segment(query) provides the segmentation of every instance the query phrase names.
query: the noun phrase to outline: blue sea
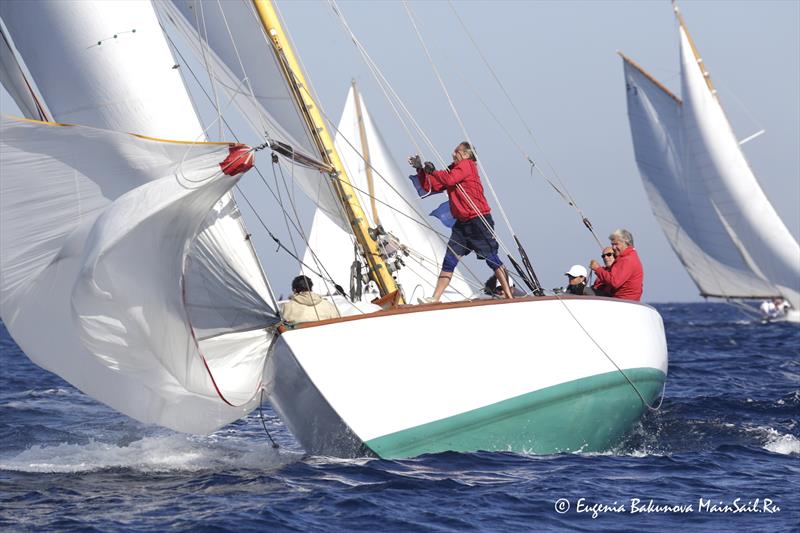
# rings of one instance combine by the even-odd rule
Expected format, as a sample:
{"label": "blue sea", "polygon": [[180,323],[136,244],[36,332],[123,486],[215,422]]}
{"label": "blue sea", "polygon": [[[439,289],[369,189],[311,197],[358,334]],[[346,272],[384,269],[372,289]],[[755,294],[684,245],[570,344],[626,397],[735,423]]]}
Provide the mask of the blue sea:
{"label": "blue sea", "polygon": [[206,437],[188,436],[134,422],[87,397],[57,377],[31,364],[0,325],[0,528],[16,531],[37,530],[379,531],[660,530],[679,527],[692,530],[798,531],[800,520],[800,326],[756,323],[734,308],[721,304],[658,304],[665,322],[671,359],[665,399],[660,411],[648,414],[622,444],[607,453],[536,456],[508,453],[443,453],[399,461],[368,458],[349,460],[306,455],[267,405],[262,414],[279,448],[272,448],[257,412]]}

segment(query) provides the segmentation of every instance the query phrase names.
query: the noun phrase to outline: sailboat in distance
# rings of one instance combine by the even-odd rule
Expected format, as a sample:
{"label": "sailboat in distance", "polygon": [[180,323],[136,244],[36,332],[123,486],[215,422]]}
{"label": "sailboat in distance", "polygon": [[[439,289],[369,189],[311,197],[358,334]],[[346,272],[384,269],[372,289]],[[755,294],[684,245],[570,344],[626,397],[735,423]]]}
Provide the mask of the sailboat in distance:
{"label": "sailboat in distance", "polygon": [[[266,1],[3,2],[0,11],[10,42],[33,79],[16,83],[17,95],[39,89],[36,99],[51,119],[84,125],[72,127],[14,118],[3,120],[0,180],[0,315],[12,336],[31,360],[61,376],[81,390],[133,418],[185,432],[208,433],[248,413],[263,394],[308,453],[337,456],[409,457],[431,452],[493,450],[539,453],[605,450],[617,443],[658,399],[666,379],[668,358],[662,319],[655,309],[642,303],[604,298],[551,296],[407,306],[415,287],[404,287],[393,258],[370,223],[272,4]],[[230,190],[246,168],[239,160],[253,157],[253,151],[237,145],[208,145],[162,32],[169,26],[201,54],[221,92],[251,123],[273,158],[340,230],[347,231],[389,309],[297,325],[285,324]],[[62,65],[71,66],[74,76],[59,75]],[[59,187],[52,191],[43,185],[50,179]]]}
{"label": "sailboat in distance", "polygon": [[703,296],[731,300],[784,298],[792,307],[785,318],[793,322],[800,322],[800,247],[765,195],[743,153],[725,114],[705,62],[692,39],[677,5],[673,4],[678,23],[681,70],[681,98],[675,95],[631,59],[622,53],[629,119],[637,164],[654,213],[673,249]]}

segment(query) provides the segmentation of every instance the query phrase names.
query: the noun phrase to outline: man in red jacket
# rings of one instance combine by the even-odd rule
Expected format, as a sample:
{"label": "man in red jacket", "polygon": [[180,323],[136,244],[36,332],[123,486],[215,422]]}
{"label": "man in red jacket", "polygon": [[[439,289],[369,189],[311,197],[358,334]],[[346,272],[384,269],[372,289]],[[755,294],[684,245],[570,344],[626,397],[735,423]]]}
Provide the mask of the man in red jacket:
{"label": "man in red jacket", "polygon": [[598,281],[608,289],[611,297],[629,300],[640,301],[643,290],[643,270],[642,265],[634,246],[633,238],[630,232],[624,229],[617,229],[609,237],[613,249],[616,254],[616,258],[610,269],[604,269],[595,259],[591,260],[590,267],[594,272]]}
{"label": "man in red jacket", "polygon": [[[604,270],[609,271],[613,265],[616,256],[613,248],[609,246],[603,249],[602,254],[602,260],[604,264]],[[596,279],[592,287],[596,295],[601,296],[610,296],[610,292],[607,287],[600,279]]]}
{"label": "man in red jacket", "polygon": [[426,192],[436,192],[447,191],[451,213],[456,220],[448,244],[442,267],[433,296],[428,302],[438,302],[450,282],[460,258],[474,251],[479,258],[485,259],[487,264],[494,272],[506,298],[513,298],[503,264],[498,255],[498,244],[493,231],[494,223],[490,213],[490,208],[484,194],[473,149],[469,142],[462,142],[453,150],[453,161],[448,170],[438,171],[433,169],[429,163],[422,165],[419,156],[409,157],[409,163],[417,169],[419,183]]}

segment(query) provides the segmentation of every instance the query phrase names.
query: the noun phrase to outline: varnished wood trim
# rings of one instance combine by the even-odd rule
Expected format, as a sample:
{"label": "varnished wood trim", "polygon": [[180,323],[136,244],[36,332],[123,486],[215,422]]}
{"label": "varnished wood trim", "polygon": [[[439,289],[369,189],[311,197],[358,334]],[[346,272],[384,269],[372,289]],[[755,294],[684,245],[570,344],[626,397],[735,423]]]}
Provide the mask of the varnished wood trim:
{"label": "varnished wood trim", "polygon": [[617,51],[618,55],[627,63],[638,71],[650,81],[669,96],[681,106],[683,101],[679,98],[654,77],[642,68],[639,64],[621,52]]}
{"label": "varnished wood trim", "polygon": [[387,310],[377,311],[373,313],[343,317],[319,321],[301,323],[291,328],[284,326],[278,327],[278,333],[300,329],[305,329],[330,324],[388,316],[451,309],[500,305],[511,305],[526,302],[538,302],[558,300],[591,300],[612,301],[625,304],[639,305],[653,309],[650,305],[635,301],[596,296],[545,296],[541,297],[529,296],[512,299],[490,299],[432,304],[410,305],[403,305]]}

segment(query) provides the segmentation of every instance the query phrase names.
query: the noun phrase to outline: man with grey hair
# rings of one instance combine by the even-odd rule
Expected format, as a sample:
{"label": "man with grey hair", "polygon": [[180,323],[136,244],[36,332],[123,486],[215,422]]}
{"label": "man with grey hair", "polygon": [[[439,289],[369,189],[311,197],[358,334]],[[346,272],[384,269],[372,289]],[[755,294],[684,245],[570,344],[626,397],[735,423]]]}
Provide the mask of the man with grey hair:
{"label": "man with grey hair", "polygon": [[624,229],[616,229],[609,237],[616,258],[610,268],[606,269],[595,260],[591,260],[590,267],[594,272],[597,279],[609,292],[611,297],[639,301],[643,291],[643,270],[642,265],[634,246],[633,234]]}

